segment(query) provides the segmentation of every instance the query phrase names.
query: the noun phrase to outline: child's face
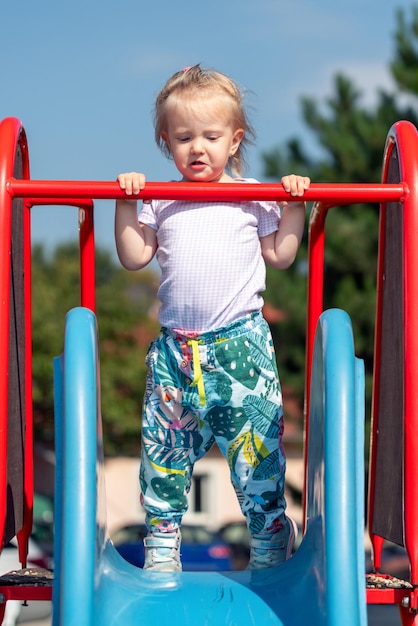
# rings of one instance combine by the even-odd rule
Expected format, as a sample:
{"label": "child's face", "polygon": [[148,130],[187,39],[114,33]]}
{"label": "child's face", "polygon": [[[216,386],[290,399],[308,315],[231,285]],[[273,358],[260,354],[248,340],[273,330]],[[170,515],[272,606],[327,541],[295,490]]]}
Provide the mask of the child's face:
{"label": "child's face", "polygon": [[223,97],[215,95],[207,97],[193,96],[189,98],[176,98],[167,102],[167,132],[162,134],[171,151],[176,167],[182,175],[184,181],[197,182],[224,182],[232,179],[225,173],[225,168],[229,159],[237,150],[244,134],[243,129],[235,129],[231,121],[232,116],[230,108]]}

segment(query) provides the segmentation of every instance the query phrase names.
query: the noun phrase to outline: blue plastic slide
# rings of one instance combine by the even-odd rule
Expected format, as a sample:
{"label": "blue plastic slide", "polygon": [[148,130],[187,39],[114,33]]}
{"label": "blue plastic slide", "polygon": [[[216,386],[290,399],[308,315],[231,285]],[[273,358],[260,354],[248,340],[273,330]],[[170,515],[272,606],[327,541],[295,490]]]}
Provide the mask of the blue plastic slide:
{"label": "blue plastic slide", "polygon": [[55,575],[53,595],[53,626],[151,626],[176,623],[186,626],[361,626],[367,625],[364,579],[363,523],[364,487],[363,435],[364,431],[364,375],[362,362],[355,358],[350,320],[346,313],[336,309],[325,312],[320,319],[315,342],[308,449],[309,453],[307,495],[307,528],[301,546],[291,559],[284,564],[267,570],[223,573],[155,573],[143,571],[127,563],[117,552],[107,535],[100,405],[100,386],[97,326],[94,314],[86,308],[75,308],[68,313],[65,325],[64,352],[54,363],[56,449],[55,548]]}

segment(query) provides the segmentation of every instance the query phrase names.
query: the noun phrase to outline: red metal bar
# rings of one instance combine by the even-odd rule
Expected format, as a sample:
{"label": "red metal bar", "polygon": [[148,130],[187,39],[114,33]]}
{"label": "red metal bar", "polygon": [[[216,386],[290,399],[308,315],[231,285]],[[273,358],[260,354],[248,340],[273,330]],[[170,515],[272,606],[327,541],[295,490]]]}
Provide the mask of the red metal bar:
{"label": "red metal bar", "polygon": [[[2,356],[0,368],[0,404],[1,408],[0,425],[1,430],[0,445],[1,450],[0,455],[0,537],[3,537],[7,506],[5,483],[7,488],[7,472],[8,390],[10,299],[10,267],[12,200],[6,190],[6,181],[14,171],[17,148],[20,148],[22,163],[22,175],[29,178],[29,159],[26,135],[20,121],[9,117],[0,124],[0,144],[3,148],[0,154],[0,219],[2,224],[0,249],[1,255],[0,289],[1,291],[0,348]],[[19,561],[25,566],[29,536],[32,530],[33,504],[33,433],[32,400],[32,338],[31,307],[30,216],[28,203],[25,201],[23,218],[24,282],[25,325],[25,419],[23,507],[23,526],[18,532]]]}
{"label": "red metal bar", "polygon": [[52,586],[44,585],[29,585],[0,585],[0,595],[3,595],[6,601],[12,600],[29,601],[33,600],[36,601],[52,601]]}
{"label": "red metal bar", "polygon": [[399,611],[401,620],[402,626],[418,626],[418,619],[417,615],[413,613],[409,610],[408,606],[403,606],[402,602],[401,604],[398,604]]}
{"label": "red metal bar", "polygon": [[[372,400],[370,446],[368,502],[368,525],[373,553],[373,564],[375,571],[380,571],[381,565],[381,556],[385,539],[372,532],[374,516],[377,452],[376,448],[378,439],[379,422],[378,420],[380,403],[379,399],[380,381],[381,346],[383,293],[384,287],[384,277],[386,230],[386,206],[383,202],[380,210],[379,221],[379,245],[377,265],[377,275],[374,352],[373,391]],[[384,155],[382,180],[387,181],[389,164],[392,151],[395,144],[392,140],[388,140],[388,147]]]}
{"label": "red metal bar", "polygon": [[7,505],[6,497],[7,483],[7,468],[8,412],[8,386],[9,352],[10,302],[10,273],[12,196],[7,192],[6,183],[14,174],[16,149],[20,141],[24,143],[24,132],[19,122],[13,118],[9,118],[0,125],[0,144],[2,148],[0,155],[0,222],[1,226],[0,233],[0,352],[1,356],[0,363],[0,545],[3,538],[5,525]]}
{"label": "red metal bar", "polygon": [[[279,183],[250,183],[243,185],[235,183],[198,183],[168,182],[148,182],[138,196],[139,199],[163,199],[221,201],[278,200],[292,199]],[[117,182],[79,181],[17,180],[10,177],[6,186],[9,194],[14,197],[49,198],[69,198],[118,199],[126,198],[125,194],[120,188]],[[409,190],[403,182],[398,185],[366,184],[314,184],[304,193],[304,200],[325,202],[329,205],[337,205],[366,202],[403,201]]]}
{"label": "red metal bar", "polygon": [[79,209],[79,230],[80,252],[80,278],[81,306],[90,308],[94,313],[96,309],[95,292],[95,259],[94,236],[94,225],[93,202]]}
{"label": "red metal bar", "polygon": [[[23,242],[24,264],[23,268],[24,274],[24,295],[25,317],[24,321],[25,343],[25,427],[24,436],[25,440],[24,449],[24,474],[23,497],[23,528],[17,533],[19,560],[24,569],[27,564],[29,538],[32,532],[33,520],[34,486],[34,466],[33,451],[34,447],[33,430],[32,363],[32,335],[31,258],[30,206],[26,200],[24,204]],[[26,143],[23,155],[23,176],[29,176],[29,157]]]}
{"label": "red metal bar", "polygon": [[86,207],[88,208],[92,206],[92,200],[89,198],[78,198],[56,197],[50,196],[48,197],[44,197],[28,198],[28,203],[30,207],[34,206],[45,205],[53,205],[70,206],[80,208]]}
{"label": "red metal bar", "polygon": [[306,507],[308,456],[307,444],[309,432],[310,400],[310,390],[315,333],[318,320],[323,310],[324,263],[325,229],[325,221],[329,207],[317,202],[313,207],[309,222],[308,257],[307,312],[305,367],[304,428],[304,480],[305,488],[303,492],[303,532],[305,528],[307,515]]}
{"label": "red metal bar", "polygon": [[309,224],[308,257],[308,265],[309,269],[307,291],[307,322],[306,355],[305,415],[309,414],[310,383],[311,375],[314,340],[317,323],[323,309],[324,264],[325,228],[325,223],[327,214],[330,207],[324,204],[316,203],[313,208],[311,214]]}
{"label": "red metal bar", "polygon": [[367,604],[401,604],[404,599],[410,597],[411,590],[403,588],[386,588],[382,589],[366,589]]}
{"label": "red metal bar", "polygon": [[0,585],[0,622],[2,625],[6,608],[6,603],[11,600],[17,600],[22,602],[33,601],[52,601],[52,585],[33,585],[27,584],[25,585],[5,585],[7,586]]}
{"label": "red metal bar", "polygon": [[414,593],[411,599],[411,609],[418,612],[418,445],[418,288],[418,135],[414,125],[394,124],[392,136],[398,147],[401,178],[409,182],[410,191],[404,205],[404,253],[403,257],[404,295],[404,489],[404,510],[405,544],[411,563],[411,582],[414,586]]}

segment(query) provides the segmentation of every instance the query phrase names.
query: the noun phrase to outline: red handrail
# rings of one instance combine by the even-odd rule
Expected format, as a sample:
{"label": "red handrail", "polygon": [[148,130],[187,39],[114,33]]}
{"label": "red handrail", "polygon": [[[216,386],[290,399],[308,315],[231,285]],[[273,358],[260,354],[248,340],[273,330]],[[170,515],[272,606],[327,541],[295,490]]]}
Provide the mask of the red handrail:
{"label": "red handrail", "polygon": [[[214,201],[287,200],[292,199],[289,193],[286,193],[280,183],[249,183],[240,185],[236,183],[195,183],[173,182],[147,182],[138,197],[140,199],[198,200]],[[9,178],[6,184],[7,191],[13,197],[50,197],[59,198],[122,199],[127,195],[121,190],[117,182],[99,181],[20,180]],[[325,202],[329,205],[338,205],[365,202],[378,202],[403,201],[410,191],[405,183],[393,184],[338,184],[334,183],[320,184],[312,183],[304,195],[304,200]]]}

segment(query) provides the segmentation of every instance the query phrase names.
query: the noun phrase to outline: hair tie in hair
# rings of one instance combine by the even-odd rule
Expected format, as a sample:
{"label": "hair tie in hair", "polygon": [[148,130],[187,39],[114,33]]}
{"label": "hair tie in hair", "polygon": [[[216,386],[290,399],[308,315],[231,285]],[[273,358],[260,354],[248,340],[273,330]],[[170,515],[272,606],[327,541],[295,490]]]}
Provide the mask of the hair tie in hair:
{"label": "hair tie in hair", "polygon": [[191,66],[187,66],[183,69],[183,73],[185,73],[193,67]]}

